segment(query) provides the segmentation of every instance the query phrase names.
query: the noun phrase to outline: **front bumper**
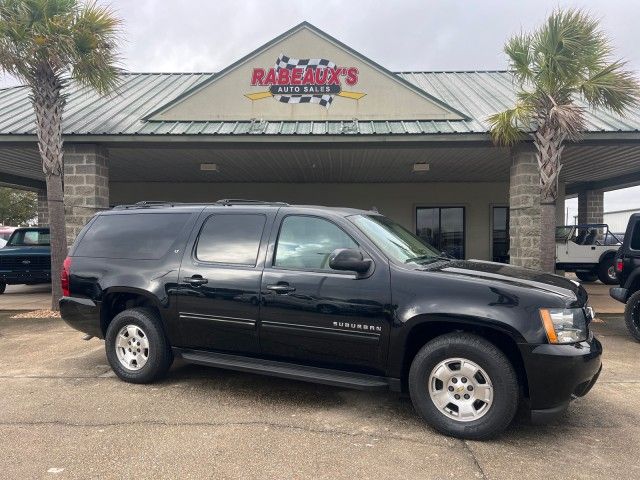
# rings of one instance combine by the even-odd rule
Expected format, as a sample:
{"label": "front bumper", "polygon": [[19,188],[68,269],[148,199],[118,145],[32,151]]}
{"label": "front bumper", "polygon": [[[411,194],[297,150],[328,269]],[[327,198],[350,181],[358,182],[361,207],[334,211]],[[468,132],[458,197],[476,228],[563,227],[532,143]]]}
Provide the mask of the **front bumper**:
{"label": "front bumper", "polygon": [[628,289],[619,287],[614,287],[610,288],[610,296],[616,300],[625,304],[628,298]]}
{"label": "front bumper", "polygon": [[51,274],[50,270],[45,270],[41,271],[37,270],[28,271],[12,270],[0,270],[0,280],[10,285],[16,284],[35,283],[47,283],[51,281]]}
{"label": "front bumper", "polygon": [[571,399],[586,395],[596,382],[602,367],[601,357],[602,353],[602,344],[591,334],[587,341],[569,345],[561,345],[543,344],[539,345],[519,344],[528,380],[530,407],[534,416],[544,416],[545,409],[552,413],[562,413]]}
{"label": "front bumper", "polygon": [[73,297],[62,297],[59,301],[60,313],[63,320],[71,327],[84,333],[100,338],[105,338],[101,328],[100,315],[100,308],[92,299]]}

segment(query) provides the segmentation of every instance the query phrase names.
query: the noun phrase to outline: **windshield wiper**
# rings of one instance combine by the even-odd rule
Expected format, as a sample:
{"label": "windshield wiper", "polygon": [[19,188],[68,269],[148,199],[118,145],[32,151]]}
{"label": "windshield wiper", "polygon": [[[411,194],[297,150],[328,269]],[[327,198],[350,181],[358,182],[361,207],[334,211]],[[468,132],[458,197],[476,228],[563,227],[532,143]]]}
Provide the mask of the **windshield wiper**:
{"label": "windshield wiper", "polygon": [[414,262],[418,263],[425,260],[431,260],[427,263],[432,263],[438,260],[450,260],[454,259],[444,252],[443,254],[437,255],[423,255],[407,259],[404,263]]}

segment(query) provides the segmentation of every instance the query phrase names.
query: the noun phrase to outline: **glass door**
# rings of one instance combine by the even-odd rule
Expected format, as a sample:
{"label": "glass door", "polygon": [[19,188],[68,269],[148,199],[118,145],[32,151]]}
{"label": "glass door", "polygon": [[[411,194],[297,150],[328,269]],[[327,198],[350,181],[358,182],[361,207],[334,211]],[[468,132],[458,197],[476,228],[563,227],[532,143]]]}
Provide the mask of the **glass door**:
{"label": "glass door", "polygon": [[492,207],[492,258],[493,262],[508,263],[510,259],[509,254],[510,243],[509,230],[509,207]]}
{"label": "glass door", "polygon": [[418,207],[416,210],[416,233],[435,248],[440,251],[446,253],[452,257],[461,259],[465,258],[465,211],[464,207]]}

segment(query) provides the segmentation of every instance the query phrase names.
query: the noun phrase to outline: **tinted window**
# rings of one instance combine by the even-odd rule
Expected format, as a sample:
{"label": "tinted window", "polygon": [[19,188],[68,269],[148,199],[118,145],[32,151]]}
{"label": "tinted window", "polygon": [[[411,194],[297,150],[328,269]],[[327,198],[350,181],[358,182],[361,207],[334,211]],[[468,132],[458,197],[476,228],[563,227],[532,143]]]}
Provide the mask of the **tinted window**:
{"label": "tinted window", "polygon": [[444,252],[455,258],[465,258],[464,243],[465,232],[464,229],[464,207],[422,207],[416,209],[417,215],[416,222],[417,234],[427,242],[439,251]]}
{"label": "tinted window", "polygon": [[314,217],[300,216],[288,216],[283,220],[278,239],[274,266],[285,268],[311,270],[330,270],[328,263],[329,256],[337,248],[358,248],[358,246],[344,231],[334,224],[326,220]]}
{"label": "tinted window", "polygon": [[640,222],[639,222],[635,225],[630,244],[630,248],[634,250],[640,250]]}
{"label": "tinted window", "polygon": [[509,222],[510,218],[509,211],[509,207],[493,207],[492,212],[492,258],[494,262],[509,263],[509,251],[510,247],[509,228]]}
{"label": "tinted window", "polygon": [[167,253],[191,214],[185,213],[144,213],[138,214],[103,215],[97,217],[82,239],[75,252],[74,256],[84,256],[108,258],[147,259],[159,259]]}
{"label": "tinted window", "polygon": [[265,215],[239,214],[213,215],[207,219],[199,237],[196,250],[196,256],[198,260],[209,262],[244,265],[256,265],[260,242],[266,219]]}

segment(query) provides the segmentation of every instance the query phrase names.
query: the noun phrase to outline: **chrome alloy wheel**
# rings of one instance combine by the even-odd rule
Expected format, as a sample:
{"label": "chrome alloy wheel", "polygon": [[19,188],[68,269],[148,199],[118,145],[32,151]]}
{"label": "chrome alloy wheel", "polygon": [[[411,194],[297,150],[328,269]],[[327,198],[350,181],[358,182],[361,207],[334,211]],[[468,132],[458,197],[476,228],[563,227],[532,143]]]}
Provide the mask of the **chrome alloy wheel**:
{"label": "chrome alloy wheel", "polygon": [[461,358],[449,358],[437,364],[430,374],[428,388],[430,397],[436,407],[446,416],[457,421],[466,422],[477,420],[486,414],[491,407],[493,400],[493,384],[485,371],[472,361]]}
{"label": "chrome alloy wheel", "polygon": [[141,328],[135,325],[125,325],[119,332],[115,340],[115,346],[117,357],[123,367],[129,370],[137,371],[144,367],[148,360],[149,356],[149,342],[146,334]]}
{"label": "chrome alloy wheel", "polygon": [[608,276],[610,280],[614,281],[614,282],[618,280],[617,274],[614,265],[612,265],[608,268],[607,272],[607,276]]}

